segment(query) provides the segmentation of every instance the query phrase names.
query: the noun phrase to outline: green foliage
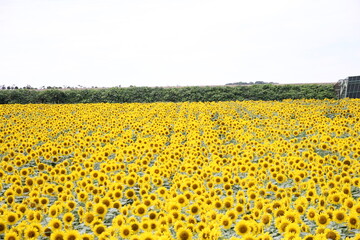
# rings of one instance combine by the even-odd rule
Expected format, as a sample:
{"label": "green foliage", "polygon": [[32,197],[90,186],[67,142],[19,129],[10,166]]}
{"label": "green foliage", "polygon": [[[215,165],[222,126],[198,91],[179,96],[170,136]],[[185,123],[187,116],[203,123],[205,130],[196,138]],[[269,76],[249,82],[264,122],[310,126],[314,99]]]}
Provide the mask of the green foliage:
{"label": "green foliage", "polygon": [[167,88],[155,87],[157,88],[143,87],[115,88],[101,89],[54,89],[40,90],[26,89],[0,90],[0,104],[13,104],[17,103],[21,104],[36,103],[51,103],[55,104],[64,103],[97,103],[101,102],[116,103],[151,102],[199,102],[222,101],[262,100],[271,100],[280,101],[284,99],[327,99],[335,98],[335,94],[332,84],[326,84],[282,85],[263,84],[259,85],[243,86],[205,87],[193,87]]}

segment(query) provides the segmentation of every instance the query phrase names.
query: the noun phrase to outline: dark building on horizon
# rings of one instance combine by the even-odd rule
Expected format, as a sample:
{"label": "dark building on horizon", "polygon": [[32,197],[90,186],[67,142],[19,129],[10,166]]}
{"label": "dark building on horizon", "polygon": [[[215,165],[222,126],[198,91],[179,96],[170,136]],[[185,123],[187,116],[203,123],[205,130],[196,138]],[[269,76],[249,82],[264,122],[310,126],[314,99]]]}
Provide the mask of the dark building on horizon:
{"label": "dark building on horizon", "polygon": [[339,99],[342,98],[360,98],[360,75],[358,76],[349,76],[348,78],[339,80],[334,86],[336,94]]}

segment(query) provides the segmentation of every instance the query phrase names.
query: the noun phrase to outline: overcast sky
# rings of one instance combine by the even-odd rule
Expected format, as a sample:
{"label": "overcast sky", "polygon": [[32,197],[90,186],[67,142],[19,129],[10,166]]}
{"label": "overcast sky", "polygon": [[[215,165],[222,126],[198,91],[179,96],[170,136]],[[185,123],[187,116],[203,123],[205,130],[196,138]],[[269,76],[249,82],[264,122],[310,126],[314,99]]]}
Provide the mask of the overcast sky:
{"label": "overcast sky", "polygon": [[360,75],[360,0],[172,0],[112,0],[0,0],[0,84],[23,86],[30,85],[34,87],[49,86],[96,86],[100,87],[123,86],[171,86],[216,85],[242,81],[262,81],[283,83],[324,82],[334,82],[347,76]]}

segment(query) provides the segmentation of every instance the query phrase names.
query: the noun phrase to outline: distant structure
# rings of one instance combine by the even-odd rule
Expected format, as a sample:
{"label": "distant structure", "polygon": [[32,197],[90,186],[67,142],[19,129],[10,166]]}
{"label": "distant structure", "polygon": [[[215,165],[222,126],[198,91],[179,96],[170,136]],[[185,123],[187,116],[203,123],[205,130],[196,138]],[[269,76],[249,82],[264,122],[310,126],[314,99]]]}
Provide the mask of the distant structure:
{"label": "distant structure", "polygon": [[267,84],[277,84],[279,83],[271,82],[258,81],[254,82],[242,82],[228,83],[224,85],[252,85]]}
{"label": "distant structure", "polygon": [[342,98],[360,98],[360,75],[358,76],[349,76],[348,78],[339,80],[334,86],[336,94],[339,99]]}

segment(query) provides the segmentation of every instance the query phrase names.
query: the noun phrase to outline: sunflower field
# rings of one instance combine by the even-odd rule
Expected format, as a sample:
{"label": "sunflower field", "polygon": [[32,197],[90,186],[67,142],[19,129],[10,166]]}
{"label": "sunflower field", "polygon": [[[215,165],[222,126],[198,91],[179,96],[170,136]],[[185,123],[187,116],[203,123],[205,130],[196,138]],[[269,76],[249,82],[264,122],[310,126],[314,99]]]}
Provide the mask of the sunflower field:
{"label": "sunflower field", "polygon": [[329,100],[303,100],[249,101],[159,103],[39,104],[21,104],[0,105],[0,239],[12,240],[21,239],[81,240],[100,239],[137,239],[145,240],[168,239],[244,239],[248,240],[293,239],[313,240],[318,239],[360,239],[360,99]]}

